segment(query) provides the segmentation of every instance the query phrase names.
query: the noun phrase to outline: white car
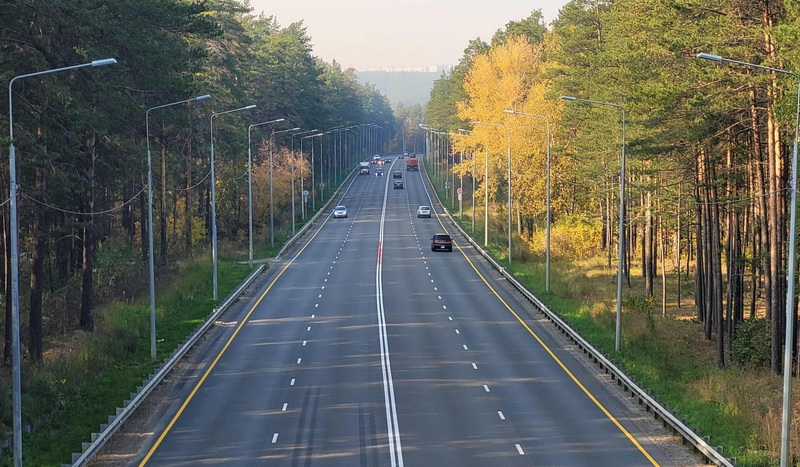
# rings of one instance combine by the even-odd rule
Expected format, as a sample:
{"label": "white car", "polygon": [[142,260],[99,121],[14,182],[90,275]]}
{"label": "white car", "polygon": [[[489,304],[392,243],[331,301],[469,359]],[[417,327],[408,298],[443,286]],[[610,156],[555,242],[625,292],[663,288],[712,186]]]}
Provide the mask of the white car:
{"label": "white car", "polygon": [[347,207],[343,205],[339,205],[334,208],[333,213],[333,217],[336,218],[346,218],[348,217],[347,212]]}
{"label": "white car", "polygon": [[431,207],[429,206],[423,206],[419,206],[417,210],[417,218],[426,217],[430,218],[431,216]]}

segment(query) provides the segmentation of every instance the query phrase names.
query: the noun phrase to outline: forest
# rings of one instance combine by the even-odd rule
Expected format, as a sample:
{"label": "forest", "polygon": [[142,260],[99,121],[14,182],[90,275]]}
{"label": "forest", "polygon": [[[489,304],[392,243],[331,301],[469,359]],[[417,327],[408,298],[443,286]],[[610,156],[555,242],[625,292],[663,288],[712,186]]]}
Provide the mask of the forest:
{"label": "forest", "polygon": [[[20,279],[20,311],[24,393],[36,393],[40,382],[49,396],[23,402],[26,425],[42,425],[70,393],[51,380],[82,379],[41,376],[59,342],[86,334],[109,333],[110,319],[97,319],[97,309],[146,295],[148,189],[153,197],[154,256],[159,287],[210,255],[211,198],[210,160],[211,130],[214,138],[217,235],[225,251],[246,249],[248,230],[247,157],[252,146],[255,247],[269,249],[269,238],[285,239],[302,219],[313,214],[300,208],[301,189],[309,190],[309,209],[322,207],[322,199],[360,156],[393,138],[394,118],[388,99],[373,86],[359,82],[354,71],[316,57],[303,22],[282,26],[274,16],[255,15],[245,0],[123,0],[111,2],[96,0],[0,0],[0,82],[10,83],[13,78],[114,57],[116,64],[18,79],[0,99],[0,107],[13,110],[13,131],[16,159]],[[0,185],[6,187],[0,208],[3,266],[0,271],[4,317],[0,322],[4,337],[2,376],[0,380],[0,442],[11,434],[11,301],[9,221],[9,158],[0,158]],[[9,135],[10,113],[0,113],[0,134]],[[152,186],[147,186],[147,151],[152,151]],[[270,231],[269,193],[274,193],[274,232]],[[87,382],[106,371],[97,367],[88,369]],[[111,333],[108,341],[125,341],[128,337]],[[12,143],[7,135],[1,137],[4,148]],[[280,124],[260,125],[281,118]]]}
{"label": "forest", "polygon": [[[514,258],[517,273],[542,277],[545,251],[548,132],[552,132],[549,166],[555,290],[549,294],[539,282],[533,287],[553,304],[569,295],[576,310],[573,321],[610,339],[598,342],[687,418],[745,465],[771,465],[777,455],[786,318],[789,253],[792,148],[795,141],[798,90],[800,11],[797,2],[722,0],[573,0],[566,4],[548,28],[539,10],[499,31],[487,42],[478,37],[467,44],[459,64],[436,81],[425,109],[426,135],[440,167],[433,170],[440,181],[442,169],[464,187],[463,225],[482,241],[483,220],[489,218],[490,250],[500,258]],[[613,352],[614,289],[620,235],[623,243],[623,350]],[[623,232],[619,232],[621,164],[626,158]],[[792,451],[797,452],[798,403],[792,403]],[[703,52],[746,64],[698,59]],[[469,204],[473,180],[478,204]],[[594,280],[587,271],[596,271],[607,280]],[[789,315],[797,323],[797,299]],[[444,197],[456,198],[441,183]],[[798,367],[795,344],[792,368]],[[797,326],[790,341],[797,342]],[[514,243],[509,252],[505,238]]]}

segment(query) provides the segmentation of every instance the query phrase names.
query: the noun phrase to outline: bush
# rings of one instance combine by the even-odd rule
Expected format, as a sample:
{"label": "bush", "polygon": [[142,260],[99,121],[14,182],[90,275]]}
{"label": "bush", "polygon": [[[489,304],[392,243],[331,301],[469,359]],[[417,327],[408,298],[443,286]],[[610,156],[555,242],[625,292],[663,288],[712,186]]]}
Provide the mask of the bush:
{"label": "bush", "polygon": [[732,356],[734,361],[744,366],[765,367],[770,364],[770,354],[771,342],[770,331],[767,320],[763,318],[749,319],[740,322],[736,327],[732,344]]}
{"label": "bush", "polygon": [[[557,223],[551,224],[551,256],[562,259],[575,259],[592,257],[600,254],[600,244],[601,228],[582,216],[567,216],[562,218]],[[546,231],[542,229],[533,234],[530,240],[530,250],[544,256],[546,245]]]}

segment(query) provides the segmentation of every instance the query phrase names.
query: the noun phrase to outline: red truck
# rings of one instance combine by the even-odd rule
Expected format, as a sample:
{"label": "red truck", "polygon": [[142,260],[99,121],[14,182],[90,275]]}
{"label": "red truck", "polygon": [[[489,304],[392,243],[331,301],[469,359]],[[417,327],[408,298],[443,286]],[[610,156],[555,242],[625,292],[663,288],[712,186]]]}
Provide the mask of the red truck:
{"label": "red truck", "polygon": [[414,157],[411,157],[406,160],[406,170],[409,171],[413,170],[418,171],[418,159]]}

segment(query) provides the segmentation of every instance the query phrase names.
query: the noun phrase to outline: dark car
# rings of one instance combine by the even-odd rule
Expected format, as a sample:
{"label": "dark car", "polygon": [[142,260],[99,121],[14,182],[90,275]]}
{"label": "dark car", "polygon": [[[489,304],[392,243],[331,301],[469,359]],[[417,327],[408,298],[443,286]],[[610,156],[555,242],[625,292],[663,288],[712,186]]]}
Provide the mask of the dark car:
{"label": "dark car", "polygon": [[384,160],[384,164],[390,164],[392,163],[392,159],[390,158],[385,158]]}
{"label": "dark car", "polygon": [[394,171],[393,174],[393,178],[396,179],[401,179],[402,177],[402,172],[400,171]]}
{"label": "dark car", "polygon": [[393,188],[396,189],[404,189],[404,184],[402,180],[395,180],[393,183]]}
{"label": "dark car", "polygon": [[378,176],[384,176],[384,170],[385,169],[379,168],[375,171],[375,175]]}
{"label": "dark car", "polygon": [[447,234],[436,234],[432,237],[431,250],[434,251],[441,250],[445,251],[452,252],[452,241],[451,237]]}

